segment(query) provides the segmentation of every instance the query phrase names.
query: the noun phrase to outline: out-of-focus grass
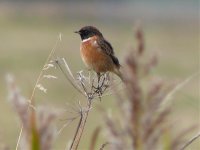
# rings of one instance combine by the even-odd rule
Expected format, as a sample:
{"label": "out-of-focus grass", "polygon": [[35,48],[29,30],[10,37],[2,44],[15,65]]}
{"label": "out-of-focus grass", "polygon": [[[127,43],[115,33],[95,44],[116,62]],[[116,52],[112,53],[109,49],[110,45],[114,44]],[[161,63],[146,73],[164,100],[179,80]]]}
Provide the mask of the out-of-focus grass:
{"label": "out-of-focus grass", "polygon": [[[65,57],[75,72],[85,68],[80,58],[79,51],[79,46],[80,38],[72,32],[76,30],[82,26],[87,24],[91,24],[95,25],[101,29],[105,36],[112,44],[115,49],[117,55],[122,61],[122,57],[130,45],[134,45],[132,28],[134,24],[118,21],[113,23],[101,22],[101,20],[79,18],[78,20],[71,18],[59,18],[55,19],[42,17],[16,17],[0,18],[0,44],[0,78],[0,136],[3,136],[3,140],[13,149],[15,145],[20,127],[16,122],[15,115],[6,101],[7,98],[4,77],[7,72],[15,73],[16,79],[22,90],[23,94],[29,97],[38,74],[43,65],[45,60],[53,46],[60,31],[63,34],[62,41],[59,45],[56,53],[60,56]],[[159,53],[159,65],[153,74],[159,76],[172,80],[177,79],[180,81],[199,71],[198,61],[199,57],[198,48],[198,28],[196,22],[175,22],[170,22],[146,22],[142,23],[145,34],[146,45],[149,55],[155,52]],[[199,104],[198,77],[187,84],[181,91],[176,93],[173,103],[174,114],[171,119],[178,120],[180,128],[190,124],[198,123],[199,117]],[[73,89],[62,75],[58,69],[53,71],[59,78],[56,80],[45,81],[44,86],[48,88],[48,93],[44,94],[39,91],[36,92],[36,102],[51,105],[60,108],[68,108],[63,104],[75,102],[81,98]],[[81,149],[87,149],[91,134],[96,126],[102,124],[101,119],[101,115],[95,108],[90,115],[81,142]],[[77,122],[73,122],[70,126],[66,128],[56,142],[55,149],[61,150],[66,146],[66,142],[71,139]],[[97,101],[96,104],[106,108],[115,111],[114,100],[113,96],[106,96],[101,102]],[[64,122],[58,120],[58,125],[61,126]],[[197,144],[194,143],[194,148],[197,148]]]}

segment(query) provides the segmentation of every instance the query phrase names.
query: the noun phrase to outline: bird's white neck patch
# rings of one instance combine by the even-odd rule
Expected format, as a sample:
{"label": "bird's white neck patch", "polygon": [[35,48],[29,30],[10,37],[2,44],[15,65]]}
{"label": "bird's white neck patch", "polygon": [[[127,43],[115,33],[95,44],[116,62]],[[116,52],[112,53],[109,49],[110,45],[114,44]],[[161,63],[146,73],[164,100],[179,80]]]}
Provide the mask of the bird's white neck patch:
{"label": "bird's white neck patch", "polygon": [[90,38],[85,39],[82,41],[83,43],[88,41],[91,40],[91,36]]}

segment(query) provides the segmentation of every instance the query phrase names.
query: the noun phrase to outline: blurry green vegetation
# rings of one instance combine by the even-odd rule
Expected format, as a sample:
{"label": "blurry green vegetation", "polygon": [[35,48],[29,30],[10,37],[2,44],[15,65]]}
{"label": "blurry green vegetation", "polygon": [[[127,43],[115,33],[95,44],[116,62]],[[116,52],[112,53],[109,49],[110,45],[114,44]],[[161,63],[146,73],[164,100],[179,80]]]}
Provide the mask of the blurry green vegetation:
{"label": "blurry green vegetation", "polygon": [[[85,25],[93,25],[98,27],[112,44],[118,57],[123,61],[123,57],[130,46],[134,46],[133,33],[133,26],[140,20],[145,34],[146,48],[149,54],[157,53],[159,57],[159,65],[152,74],[171,81],[181,81],[199,71],[198,22],[198,15],[196,1],[185,3],[180,3],[175,10],[181,7],[186,8],[190,3],[188,11],[190,15],[180,16],[181,13],[171,12],[170,9],[159,16],[159,12],[154,16],[155,12],[149,15],[147,10],[148,6],[142,6],[143,10],[139,10],[145,14],[137,14],[134,9],[130,13],[132,5],[129,5],[129,9],[121,15],[110,12],[115,9],[115,5],[111,5],[111,10],[107,6],[105,11],[109,14],[105,17],[103,6],[100,8],[94,4],[94,8],[87,10],[76,9],[75,7],[65,11],[63,6],[60,12],[46,13],[40,15],[36,13],[29,13],[28,9],[17,11],[13,10],[15,7],[11,5],[5,9],[5,13],[0,16],[0,95],[0,139],[5,143],[12,146],[11,149],[14,149],[20,128],[19,124],[16,124],[16,119],[14,114],[7,102],[7,94],[4,79],[5,74],[9,72],[14,74],[18,83],[26,97],[30,97],[31,92],[38,74],[43,65],[45,60],[52,48],[59,34],[62,33],[62,41],[59,45],[56,53],[60,56],[65,57],[74,72],[81,70],[85,68],[80,58],[79,51],[80,38],[72,32]],[[173,102],[174,114],[171,118],[183,128],[198,122],[199,118],[199,76],[190,81],[182,90],[176,93]],[[57,80],[46,80],[43,84],[48,90],[46,95],[37,90],[35,100],[39,103],[43,103],[58,108],[66,109],[65,103],[76,103],[80,98],[63,76],[58,69],[49,73],[59,76]],[[81,149],[87,149],[91,134],[97,125],[102,125],[101,115],[96,108],[89,116],[88,124],[82,139],[81,144]],[[56,149],[61,150],[65,148],[66,144],[71,138],[77,123],[76,121],[66,128],[56,141]],[[106,96],[100,103],[97,99],[95,103],[115,113],[114,96]],[[198,140],[190,147],[198,150]],[[58,120],[58,127],[65,122]],[[187,15],[187,9],[179,11]],[[63,120],[67,116],[61,116]],[[162,8],[163,4],[159,3]],[[155,6],[152,10],[157,9]],[[82,8],[79,4],[78,8]],[[134,4],[134,8],[138,6]],[[133,13],[137,15],[129,15]],[[93,13],[96,10],[100,11]],[[163,9],[157,8],[161,11]],[[45,9],[40,12],[46,11]]]}

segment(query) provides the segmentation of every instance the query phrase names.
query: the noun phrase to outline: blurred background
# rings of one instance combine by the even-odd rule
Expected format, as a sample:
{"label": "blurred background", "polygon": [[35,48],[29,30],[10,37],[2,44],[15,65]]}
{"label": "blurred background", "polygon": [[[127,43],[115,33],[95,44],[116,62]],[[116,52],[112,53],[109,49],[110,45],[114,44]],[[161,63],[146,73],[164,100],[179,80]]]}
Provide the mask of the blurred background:
{"label": "blurred background", "polygon": [[[79,0],[34,0],[1,0],[0,5],[0,127],[0,141],[10,146],[11,149],[14,149],[20,129],[20,125],[16,116],[7,100],[7,93],[5,81],[5,77],[6,73],[11,73],[15,75],[17,83],[20,87],[23,94],[29,99],[35,82],[40,71],[49,53],[53,47],[58,37],[59,33],[62,33],[62,39],[57,48],[56,53],[58,56],[65,57],[73,71],[76,72],[85,68],[80,58],[79,51],[80,37],[73,33],[75,31],[86,25],[91,25],[95,26],[101,30],[106,38],[111,42],[119,59],[123,62],[123,57],[130,48],[134,46],[134,27],[139,23],[141,24],[145,35],[145,44],[148,55],[157,53],[159,57],[159,65],[153,70],[152,75],[161,77],[171,82],[172,80],[180,82],[199,71],[199,0],[170,0],[166,1],[162,0],[122,0],[87,0],[83,1]],[[194,124],[198,124],[200,119],[199,102],[199,74],[189,82],[186,86],[176,93],[172,101],[173,107],[171,119],[173,119],[177,127],[183,129]],[[59,109],[67,109],[66,103],[74,104],[81,98],[62,75],[59,69],[55,69],[48,73],[58,76],[58,80],[47,80],[43,81],[43,85],[48,89],[46,95],[40,91],[36,91],[35,101],[39,104],[44,104]],[[95,108],[90,115],[85,132],[81,141],[80,149],[87,150],[92,132],[99,125],[103,125],[99,111]],[[63,150],[70,139],[72,139],[72,133],[74,133],[77,122],[75,121],[65,129],[55,142],[54,150]],[[115,96],[108,96],[103,98],[101,102],[96,101],[94,107],[100,105],[113,112],[115,111]],[[57,121],[58,128],[64,125],[66,116],[62,116]],[[190,148],[193,149],[199,149],[199,141],[195,141]]]}

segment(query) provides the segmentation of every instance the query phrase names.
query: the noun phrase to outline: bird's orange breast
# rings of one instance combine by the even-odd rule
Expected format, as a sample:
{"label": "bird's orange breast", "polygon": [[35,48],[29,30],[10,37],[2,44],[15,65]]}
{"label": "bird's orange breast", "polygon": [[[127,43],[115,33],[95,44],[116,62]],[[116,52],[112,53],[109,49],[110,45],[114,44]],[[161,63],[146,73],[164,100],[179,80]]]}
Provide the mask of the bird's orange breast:
{"label": "bird's orange breast", "polygon": [[97,40],[98,37],[95,36],[88,39],[82,41],[80,49],[82,59],[86,65],[89,69],[92,69],[97,72],[101,72],[112,71],[113,63],[110,57],[102,51],[96,40]]}

